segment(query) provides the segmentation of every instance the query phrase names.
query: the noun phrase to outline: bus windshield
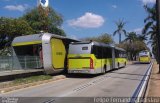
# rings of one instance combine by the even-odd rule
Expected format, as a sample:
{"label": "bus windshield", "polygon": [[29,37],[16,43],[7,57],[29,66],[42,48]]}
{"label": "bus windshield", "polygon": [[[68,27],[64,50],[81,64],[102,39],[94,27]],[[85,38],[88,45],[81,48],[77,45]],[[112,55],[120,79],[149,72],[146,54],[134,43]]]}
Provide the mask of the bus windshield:
{"label": "bus windshield", "polygon": [[90,54],[91,52],[91,45],[89,44],[71,44],[69,48],[69,54]]}

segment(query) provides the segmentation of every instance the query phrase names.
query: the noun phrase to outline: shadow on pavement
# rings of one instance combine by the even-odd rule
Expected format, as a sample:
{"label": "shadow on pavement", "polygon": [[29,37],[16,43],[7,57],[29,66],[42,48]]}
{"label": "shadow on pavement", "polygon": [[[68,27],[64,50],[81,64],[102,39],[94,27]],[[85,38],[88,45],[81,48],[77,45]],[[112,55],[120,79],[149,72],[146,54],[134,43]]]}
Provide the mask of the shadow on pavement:
{"label": "shadow on pavement", "polygon": [[83,78],[81,79],[85,78],[84,79],[88,78],[92,78],[97,77],[103,74],[66,74],[66,77],[69,78]]}
{"label": "shadow on pavement", "polygon": [[128,73],[122,73],[116,72],[112,72],[110,73],[121,74],[130,75],[143,76],[149,76],[147,75],[138,74]]}
{"label": "shadow on pavement", "polygon": [[151,64],[149,63],[142,63],[138,61],[132,61],[132,64],[130,65],[141,64],[139,65],[144,64]]}

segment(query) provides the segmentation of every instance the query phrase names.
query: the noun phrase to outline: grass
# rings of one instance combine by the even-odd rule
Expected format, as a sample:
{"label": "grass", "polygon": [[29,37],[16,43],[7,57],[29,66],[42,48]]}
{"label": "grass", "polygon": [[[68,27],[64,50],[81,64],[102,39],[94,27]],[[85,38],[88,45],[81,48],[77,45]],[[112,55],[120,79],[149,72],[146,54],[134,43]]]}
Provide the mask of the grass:
{"label": "grass", "polygon": [[52,79],[52,76],[48,75],[41,75],[39,76],[33,76],[25,78],[21,78],[13,80],[13,84],[17,85],[18,84],[24,84],[31,83],[39,81],[47,80]]}

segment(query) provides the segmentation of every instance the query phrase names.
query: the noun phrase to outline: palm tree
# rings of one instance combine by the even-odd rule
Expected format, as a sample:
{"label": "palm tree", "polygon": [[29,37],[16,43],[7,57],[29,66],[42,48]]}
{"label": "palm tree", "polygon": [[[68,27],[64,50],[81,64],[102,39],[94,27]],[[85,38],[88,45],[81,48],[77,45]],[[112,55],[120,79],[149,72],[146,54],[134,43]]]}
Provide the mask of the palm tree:
{"label": "palm tree", "polygon": [[147,40],[147,36],[143,34],[142,35],[138,35],[137,38],[139,41],[143,41],[143,42]]}
{"label": "palm tree", "polygon": [[129,32],[128,34],[127,32],[126,39],[123,41],[129,41],[129,43],[133,43],[136,39],[137,41],[137,36],[136,32]]}
{"label": "palm tree", "polygon": [[154,7],[149,7],[146,5],[145,4],[144,8],[148,14],[148,15],[144,21],[146,23],[144,29],[143,28],[143,33],[145,33],[151,28],[149,27],[154,27],[152,26],[156,25],[156,5],[152,6]]}
{"label": "palm tree", "polygon": [[156,17],[156,5],[155,5],[152,7],[144,6],[145,9],[148,14],[148,15],[144,21],[145,22],[145,26],[143,30],[143,34],[148,36],[149,34],[150,38],[150,41],[147,43],[150,43],[152,47],[152,51],[157,61],[158,61],[158,51],[157,47],[158,49],[157,40],[156,34],[157,32]]}
{"label": "palm tree", "polygon": [[121,38],[122,34],[126,35],[126,29],[125,31],[124,27],[126,23],[127,22],[122,21],[124,20],[120,20],[116,22],[115,23],[117,27],[117,29],[118,30],[114,31],[113,35],[114,37],[117,33],[119,36],[119,43],[121,43]]}
{"label": "palm tree", "polygon": [[131,60],[136,60],[137,53],[142,50],[146,48],[146,45],[144,41],[147,40],[146,36],[144,35],[140,35],[135,32],[128,32],[126,36],[126,39],[122,42],[128,43],[129,44],[128,49],[128,54]]}
{"label": "palm tree", "polygon": [[143,41],[143,43],[146,39],[147,41],[147,39],[146,35],[142,34],[143,35],[138,34],[135,32],[128,32],[126,36],[126,39],[123,41],[129,41],[131,43],[135,41]]}

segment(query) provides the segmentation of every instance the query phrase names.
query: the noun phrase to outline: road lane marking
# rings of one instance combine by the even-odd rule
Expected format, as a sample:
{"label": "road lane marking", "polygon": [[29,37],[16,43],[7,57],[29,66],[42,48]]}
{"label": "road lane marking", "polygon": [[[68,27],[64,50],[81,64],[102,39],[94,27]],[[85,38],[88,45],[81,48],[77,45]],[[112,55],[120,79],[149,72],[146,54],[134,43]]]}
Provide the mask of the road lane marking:
{"label": "road lane marking", "polygon": [[[69,91],[58,96],[59,97],[63,97],[68,96],[75,93],[83,91],[85,89],[90,88],[90,87],[100,83],[106,80],[110,80],[109,79],[114,77],[109,75],[113,74],[111,73],[113,72],[108,72],[108,73],[97,77],[92,79],[92,80],[88,82],[74,88]],[[133,66],[131,66],[126,69],[132,69],[133,67],[137,69],[138,68],[140,67],[138,66],[135,67],[135,65]],[[124,69],[120,69],[117,71],[122,70]],[[121,78],[124,79],[128,79],[126,78]],[[138,80],[136,79],[131,79],[134,80]],[[124,70],[126,70],[125,68]]]}

